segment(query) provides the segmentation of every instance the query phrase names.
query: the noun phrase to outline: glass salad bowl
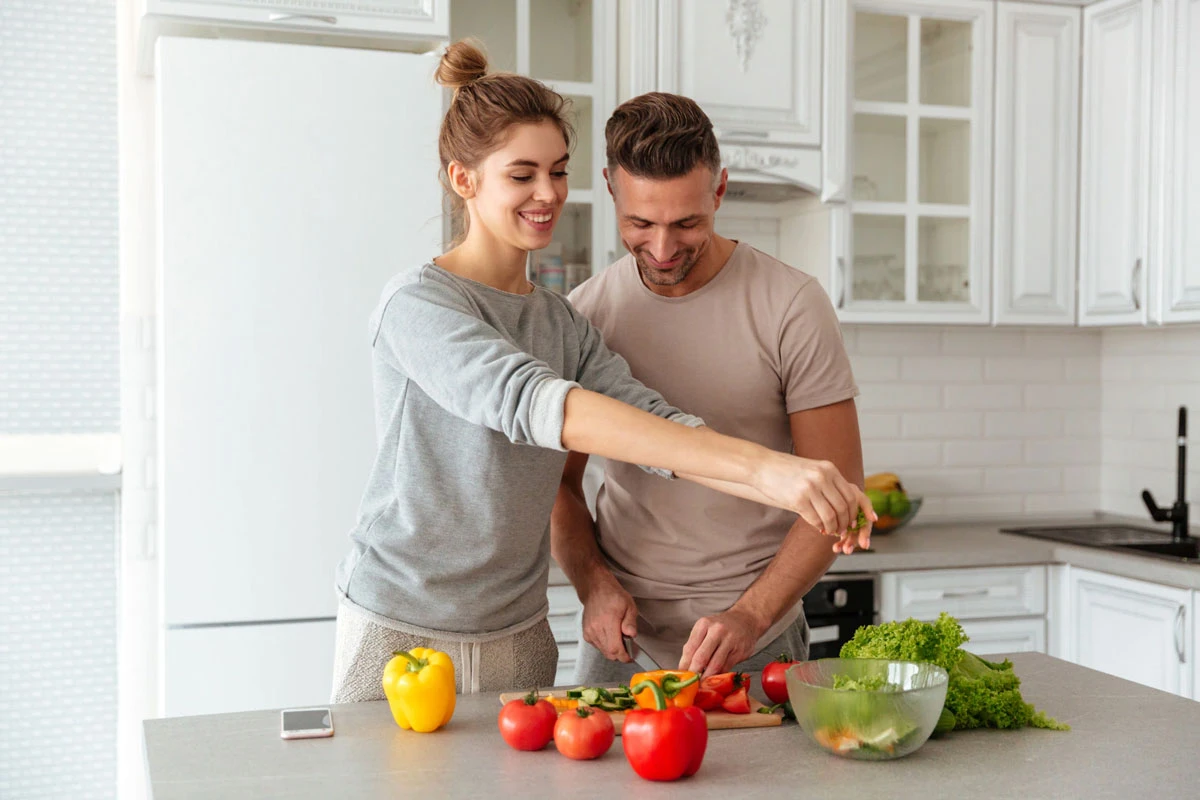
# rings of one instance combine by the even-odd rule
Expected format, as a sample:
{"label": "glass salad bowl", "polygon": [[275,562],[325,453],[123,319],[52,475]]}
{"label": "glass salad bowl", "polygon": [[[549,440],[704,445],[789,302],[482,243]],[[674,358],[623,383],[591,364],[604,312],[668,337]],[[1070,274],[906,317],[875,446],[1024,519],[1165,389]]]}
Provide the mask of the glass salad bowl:
{"label": "glass salad bowl", "polygon": [[888,760],[908,755],[921,747],[933,731],[944,705],[948,679],[947,672],[937,665],[894,660],[825,658],[801,663],[788,668],[785,675],[790,701],[800,727],[812,741],[835,755],[859,760]]}

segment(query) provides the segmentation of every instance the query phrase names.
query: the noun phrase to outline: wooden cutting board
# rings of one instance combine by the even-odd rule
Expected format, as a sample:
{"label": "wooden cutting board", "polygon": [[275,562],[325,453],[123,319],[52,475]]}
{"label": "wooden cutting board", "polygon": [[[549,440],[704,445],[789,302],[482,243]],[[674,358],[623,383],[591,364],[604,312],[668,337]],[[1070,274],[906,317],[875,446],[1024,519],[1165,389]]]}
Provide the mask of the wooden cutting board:
{"label": "wooden cutting board", "polygon": [[[751,696],[750,701],[751,711],[747,714],[735,714],[722,710],[706,711],[707,726],[710,730],[751,728],[780,726],[782,722],[782,713],[777,711],[769,714],[759,713],[757,709],[764,708],[763,704]],[[625,712],[607,712],[613,722],[617,734],[620,734],[624,722]],[[512,692],[500,694],[501,705],[511,700],[523,698],[529,692]],[[539,690],[539,694],[545,697],[566,698],[566,690]]]}

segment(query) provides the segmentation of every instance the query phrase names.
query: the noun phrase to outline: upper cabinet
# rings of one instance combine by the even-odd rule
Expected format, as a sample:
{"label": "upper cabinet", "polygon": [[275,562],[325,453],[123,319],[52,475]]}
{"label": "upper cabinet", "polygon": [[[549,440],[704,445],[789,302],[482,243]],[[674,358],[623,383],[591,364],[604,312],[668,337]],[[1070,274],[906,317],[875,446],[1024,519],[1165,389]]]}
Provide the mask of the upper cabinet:
{"label": "upper cabinet", "polygon": [[822,0],[641,0],[628,6],[630,53],[629,96],[653,90],[683,94],[696,100],[712,120],[731,178],[801,185],[814,192],[822,191],[823,166],[820,148],[822,133]]}
{"label": "upper cabinet", "polygon": [[153,73],[154,43],[160,35],[200,35],[210,37],[216,34],[233,38],[256,38],[319,45],[341,45],[417,51],[428,49],[445,40],[449,32],[449,0],[275,0],[239,0],[235,3],[216,0],[137,0],[139,21],[138,66],[143,75]]}
{"label": "upper cabinet", "polygon": [[1140,324],[1146,321],[1148,251],[1147,220],[1151,121],[1152,0],[1104,0],[1084,9],[1084,50],[1083,59],[1080,226],[1080,324]]}
{"label": "upper cabinet", "polygon": [[1151,264],[1156,266],[1150,312],[1162,323],[1200,321],[1200,227],[1195,224],[1194,215],[1200,211],[1200,46],[1200,0],[1158,0],[1154,13],[1163,15],[1155,30],[1164,32],[1165,39],[1154,48],[1161,61],[1155,66],[1156,74],[1162,76],[1162,87],[1157,100],[1160,109],[1154,118],[1162,120],[1160,134],[1154,138],[1154,190],[1151,195]]}
{"label": "upper cabinet", "polygon": [[1200,120],[1193,110],[1200,102],[1200,4],[1196,0],[1105,0],[1084,9],[1082,166],[1080,180],[1080,325],[1137,325],[1200,321],[1200,234],[1188,218],[1200,201]]}
{"label": "upper cabinet", "polygon": [[1076,244],[1079,112],[1080,10],[1032,4],[1002,2],[997,5],[993,247],[993,321],[998,324],[1074,324],[1076,311]]}
{"label": "upper cabinet", "polygon": [[884,0],[857,0],[848,45],[851,52],[849,148],[852,176],[844,240],[835,243],[835,300],[845,321],[985,322],[989,320],[992,141],[994,3],[984,0],[937,0],[913,3]]}

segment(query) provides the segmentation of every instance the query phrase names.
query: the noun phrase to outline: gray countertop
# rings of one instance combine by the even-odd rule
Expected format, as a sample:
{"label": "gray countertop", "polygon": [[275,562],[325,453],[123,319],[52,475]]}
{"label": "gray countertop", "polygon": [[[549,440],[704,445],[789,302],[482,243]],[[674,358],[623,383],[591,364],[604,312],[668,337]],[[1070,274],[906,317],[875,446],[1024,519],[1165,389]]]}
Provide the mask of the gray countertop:
{"label": "gray countertop", "polygon": [[1200,589],[1200,564],[1094,548],[1068,545],[1012,534],[999,533],[1001,528],[1038,525],[1113,522],[1132,524],[1139,527],[1156,528],[1153,522],[1100,514],[1093,516],[1024,517],[992,522],[922,524],[918,520],[896,532],[872,536],[872,551],[837,557],[829,572],[890,571],[919,569],[979,567],[1060,563],[1187,589]]}
{"label": "gray countertop", "polygon": [[837,758],[812,745],[793,722],[782,727],[712,732],[701,771],[679,785],[646,783],[631,772],[618,740],[607,754],[594,762],[573,762],[549,748],[533,753],[512,751],[496,731],[497,694],[461,697],[454,717],[448,727],[431,735],[399,730],[383,702],[333,705],[336,736],[327,740],[281,741],[278,710],[150,720],[144,723],[146,761],[155,800],[239,798],[550,797],[596,798],[645,797],[737,798],[790,796],[847,797],[1127,798],[1151,792],[1157,797],[1197,797],[1198,789],[1193,754],[1200,752],[1200,704],[1039,654],[1012,655],[1026,699],[1074,728],[1066,733],[1037,730],[957,732],[929,743],[909,757],[891,762],[856,762]]}

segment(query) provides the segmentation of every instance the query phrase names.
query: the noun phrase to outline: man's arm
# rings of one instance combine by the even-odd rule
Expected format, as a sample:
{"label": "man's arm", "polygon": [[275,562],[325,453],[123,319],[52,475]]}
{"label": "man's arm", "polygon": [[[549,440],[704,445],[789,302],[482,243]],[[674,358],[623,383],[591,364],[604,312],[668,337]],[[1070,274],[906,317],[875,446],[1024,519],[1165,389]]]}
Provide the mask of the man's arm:
{"label": "man's arm", "polygon": [[584,608],[583,621],[583,637],[608,658],[626,662],[630,660],[621,641],[621,634],[636,636],[636,605],[603,561],[596,539],[594,522],[587,506],[583,488],[583,478],[589,455],[571,451],[567,459],[551,518],[551,544],[552,556],[574,586]]}
{"label": "man's arm", "polygon": [[[776,555],[761,575],[726,612],[698,620],[683,651],[680,668],[715,674],[753,655],[756,641],[811,589],[832,563],[836,555],[829,547],[828,539],[798,517]],[[795,453],[804,457],[831,461],[848,481],[861,487],[864,479],[860,436],[856,408],[853,398],[839,403],[789,414]]]}

